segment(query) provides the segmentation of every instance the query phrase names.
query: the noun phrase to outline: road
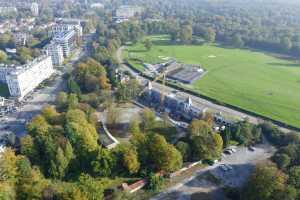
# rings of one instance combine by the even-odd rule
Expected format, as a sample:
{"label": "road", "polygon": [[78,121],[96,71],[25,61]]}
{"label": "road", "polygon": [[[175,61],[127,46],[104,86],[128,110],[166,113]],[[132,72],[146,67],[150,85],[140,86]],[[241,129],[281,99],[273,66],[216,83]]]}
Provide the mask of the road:
{"label": "road", "polygon": [[[26,123],[31,120],[34,116],[40,112],[44,106],[53,102],[58,92],[64,90],[65,83],[62,77],[63,72],[56,70],[54,79],[51,81],[50,85],[45,87],[41,89],[37,89],[36,91],[31,94],[31,98],[28,98],[22,106],[21,105],[19,109],[16,113],[11,113],[1,119],[0,128],[0,135],[9,133],[13,133],[18,136],[23,136],[26,132]],[[76,50],[68,65],[72,65],[79,59],[85,55],[80,49]],[[63,71],[68,69],[64,68]]]}
{"label": "road", "polygon": [[[257,145],[254,152],[248,150],[247,148],[243,147],[238,148],[236,153],[229,155],[223,156],[222,161],[212,166],[207,167],[197,171],[193,176],[186,179],[172,187],[150,199],[153,200],[163,200],[167,199],[182,200],[189,200],[193,194],[202,193],[208,193],[211,199],[218,200],[224,199],[220,185],[215,184],[205,179],[202,175],[209,172],[219,179],[221,181],[221,185],[224,185],[232,187],[239,187],[246,182],[254,167],[258,163],[263,162],[272,156],[274,152],[274,148],[267,144]],[[232,170],[225,172],[221,170],[220,165],[224,164],[232,166]]]}
{"label": "road", "polygon": [[[258,124],[264,121],[263,119],[235,110],[234,109],[219,105],[205,99],[186,93],[180,91],[176,89],[172,88],[168,86],[164,86],[164,90],[166,94],[166,95],[172,93],[176,93],[176,95],[181,96],[184,98],[188,98],[189,96],[192,100],[193,104],[194,105],[201,108],[207,108],[209,111],[217,113],[221,112],[223,116],[230,116],[241,120],[247,118],[250,122],[254,124]],[[125,64],[123,64],[122,52],[125,48],[126,47],[122,47],[117,50],[116,55],[117,61],[121,64],[121,68],[124,70],[128,71],[142,83],[144,84],[148,82],[149,81],[145,78],[141,76]],[[159,83],[155,82],[156,83],[152,83],[152,87],[155,89],[161,90],[163,86]],[[278,125],[278,128],[285,133],[293,131],[284,127],[279,127]]]}

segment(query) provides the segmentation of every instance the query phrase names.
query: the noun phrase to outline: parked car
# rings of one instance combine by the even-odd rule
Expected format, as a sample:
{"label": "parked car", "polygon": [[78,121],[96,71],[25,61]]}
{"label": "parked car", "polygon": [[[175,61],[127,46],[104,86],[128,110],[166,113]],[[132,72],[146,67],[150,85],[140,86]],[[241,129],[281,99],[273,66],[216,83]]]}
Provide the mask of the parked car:
{"label": "parked car", "polygon": [[231,155],[233,152],[230,150],[226,149],[225,151],[224,149],[224,154]]}
{"label": "parked car", "polygon": [[229,169],[227,170],[232,170],[233,168],[233,167],[229,165],[224,165]]}
{"label": "parked car", "polygon": [[255,147],[251,146],[250,147],[249,145],[248,150],[253,151],[255,151]]}
{"label": "parked car", "polygon": [[225,172],[229,170],[227,168],[224,164],[219,166],[221,170]]}
{"label": "parked car", "polygon": [[225,172],[228,171],[232,170],[233,168],[229,165],[225,164],[221,164],[220,167],[221,170]]}
{"label": "parked car", "polygon": [[227,147],[229,148],[224,149],[230,151],[233,153],[237,152],[237,150],[236,149],[232,147]]}

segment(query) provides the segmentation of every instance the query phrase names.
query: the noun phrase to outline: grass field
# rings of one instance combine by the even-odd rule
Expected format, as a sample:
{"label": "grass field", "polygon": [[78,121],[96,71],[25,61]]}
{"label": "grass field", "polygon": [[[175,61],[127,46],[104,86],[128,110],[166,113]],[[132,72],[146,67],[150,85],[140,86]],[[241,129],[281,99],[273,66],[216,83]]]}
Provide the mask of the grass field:
{"label": "grass field", "polygon": [[[295,61],[275,57],[264,53],[247,50],[226,48],[210,45],[195,46],[193,45],[171,45],[167,36],[152,36],[151,38],[154,44],[150,51],[146,51],[141,43],[128,47],[123,56],[133,62],[132,58],[143,61],[147,63],[155,63],[162,62],[164,57],[172,57],[182,62],[192,64],[199,64],[208,71],[204,77],[191,85],[187,86],[200,93],[213,98],[219,101],[228,103],[242,108],[300,128],[300,64]],[[134,66],[142,71],[142,65],[135,61]]]}
{"label": "grass field", "polygon": [[4,97],[8,97],[9,95],[9,91],[7,85],[5,84],[0,83],[0,96]]}

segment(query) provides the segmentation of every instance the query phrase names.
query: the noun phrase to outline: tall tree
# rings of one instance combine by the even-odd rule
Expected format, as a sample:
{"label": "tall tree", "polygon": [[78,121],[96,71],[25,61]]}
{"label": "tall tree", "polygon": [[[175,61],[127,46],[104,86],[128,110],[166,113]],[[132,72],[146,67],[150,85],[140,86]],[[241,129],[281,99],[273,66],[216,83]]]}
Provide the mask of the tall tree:
{"label": "tall tree", "polygon": [[144,41],[144,46],[148,52],[149,51],[150,51],[153,45],[151,40],[148,38]]}
{"label": "tall tree", "polygon": [[273,166],[268,166],[264,165],[266,166],[257,166],[255,170],[251,176],[247,185],[245,188],[245,193],[244,191],[243,199],[248,200],[258,200],[256,199],[264,200],[268,200],[275,199],[276,195],[278,195],[278,192],[282,192],[285,188],[285,184],[287,177],[280,171]]}

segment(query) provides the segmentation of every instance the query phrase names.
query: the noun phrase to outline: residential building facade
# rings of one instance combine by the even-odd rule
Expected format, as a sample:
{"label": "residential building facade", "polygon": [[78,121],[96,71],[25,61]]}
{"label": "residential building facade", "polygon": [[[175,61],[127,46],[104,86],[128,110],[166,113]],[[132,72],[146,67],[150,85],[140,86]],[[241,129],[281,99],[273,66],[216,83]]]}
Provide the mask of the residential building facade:
{"label": "residential building facade", "polygon": [[32,3],[30,9],[32,13],[33,16],[38,16],[39,14],[39,7],[38,3],[34,3],[36,2]]}
{"label": "residential building facade", "polygon": [[52,61],[50,56],[43,55],[30,63],[22,66],[17,67],[6,75],[6,82],[8,86],[9,90],[11,96],[17,98],[18,100],[22,100],[24,96],[30,92],[34,89],[42,82],[46,79],[50,77],[54,72]]}
{"label": "residential building facade", "polygon": [[0,64],[0,82],[2,83],[6,83],[6,78],[7,74],[15,69],[15,68],[16,67],[3,64]]}
{"label": "residential building facade", "polygon": [[70,55],[71,51],[75,49],[76,45],[76,34],[74,30],[72,30],[65,33],[56,34],[53,39],[53,41],[61,46],[63,51],[63,55],[64,57],[68,57]]}
{"label": "residential building facade", "polygon": [[27,35],[26,33],[18,32],[19,33],[14,33],[13,35],[14,41],[17,46],[25,46],[27,41]]}
{"label": "residential building facade", "polygon": [[80,23],[80,20],[76,19],[64,19],[58,18],[60,19],[56,19],[56,23],[53,27],[52,25],[52,30],[51,32],[52,36],[56,36],[54,35],[65,33],[74,30],[76,33],[78,38],[80,38],[82,35],[82,27]]}
{"label": "residential building facade", "polygon": [[64,60],[64,57],[63,50],[62,46],[54,42],[51,42],[51,43],[47,45],[44,48],[44,52],[45,50],[46,55],[51,56],[52,61],[53,65],[58,66],[62,64]]}

